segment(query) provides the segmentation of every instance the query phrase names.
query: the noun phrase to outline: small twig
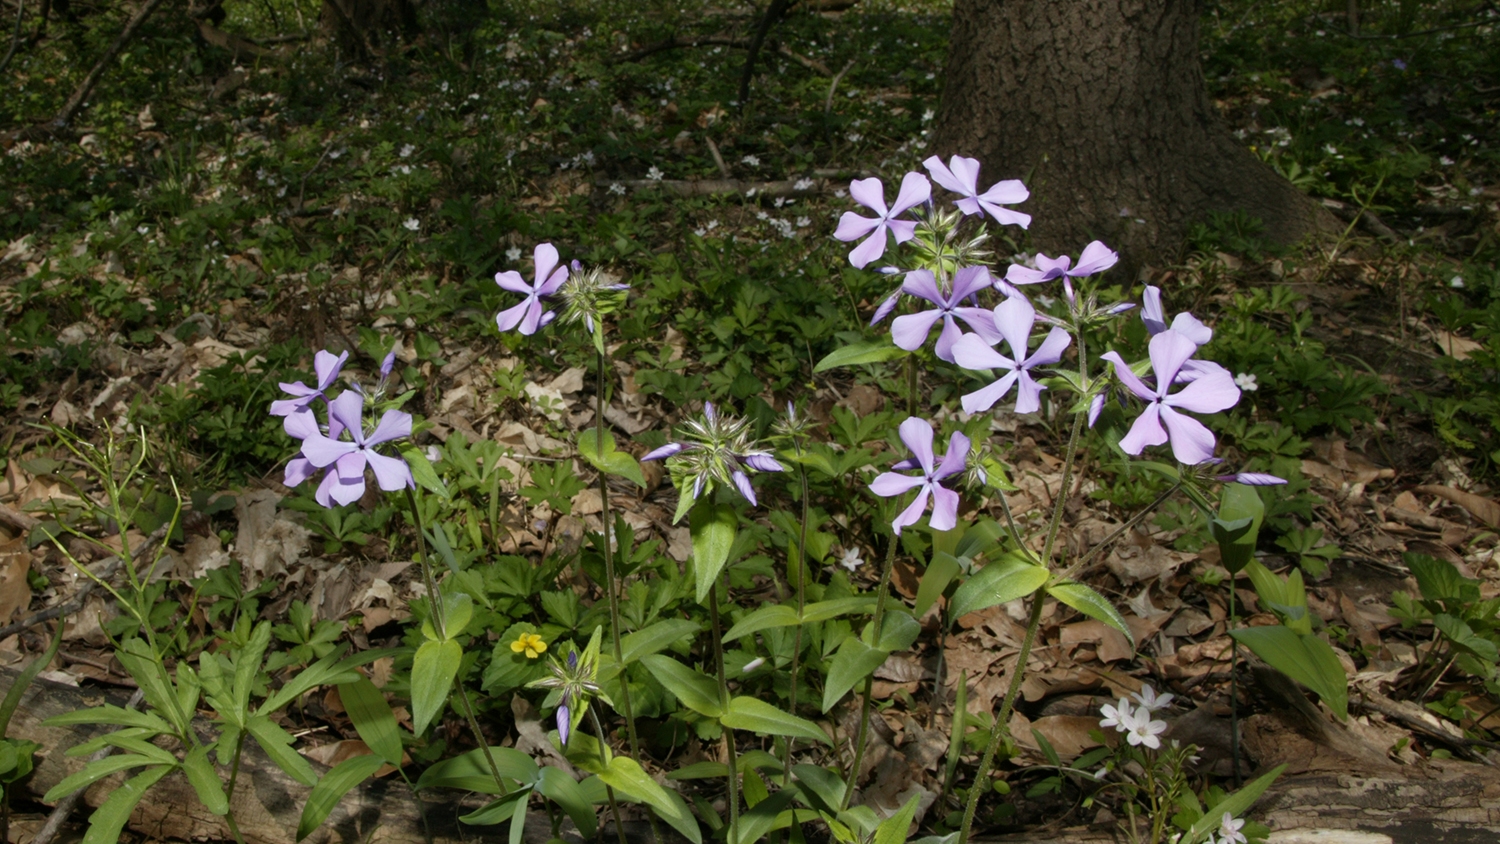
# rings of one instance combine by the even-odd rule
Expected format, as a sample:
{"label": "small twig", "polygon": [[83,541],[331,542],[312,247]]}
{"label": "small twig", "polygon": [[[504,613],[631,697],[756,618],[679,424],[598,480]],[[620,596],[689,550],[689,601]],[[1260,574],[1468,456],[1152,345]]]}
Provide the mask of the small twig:
{"label": "small twig", "polygon": [[17,8],[15,27],[11,44],[4,58],[0,60],[0,73],[3,73],[8,66],[16,51],[20,42],[25,4],[24,0],[17,0],[16,8]]}
{"label": "small twig", "polygon": [[[79,788],[59,801],[43,826],[32,840],[32,844],[49,844],[57,834],[87,788]],[[107,745],[88,757],[90,763],[99,761],[111,755],[115,750],[115,746]],[[126,709],[133,709],[139,706],[143,700],[144,694],[142,690],[137,689],[126,704]]]}
{"label": "small twig", "polygon": [[715,163],[725,180],[732,180],[732,177],[723,159],[720,151],[712,138],[705,135],[705,139]]}
{"label": "small twig", "polygon": [[110,67],[127,42],[131,39],[144,21],[162,4],[165,0],[147,0],[92,68],[88,75],[58,113],[48,124],[53,129],[64,127],[71,122],[76,113],[91,93],[103,74],[106,68]]}

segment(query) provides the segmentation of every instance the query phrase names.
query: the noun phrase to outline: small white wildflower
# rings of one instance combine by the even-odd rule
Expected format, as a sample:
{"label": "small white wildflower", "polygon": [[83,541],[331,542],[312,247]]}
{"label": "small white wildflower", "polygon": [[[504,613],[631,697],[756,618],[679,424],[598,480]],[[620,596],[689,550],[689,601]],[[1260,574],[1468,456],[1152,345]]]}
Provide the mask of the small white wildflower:
{"label": "small white wildflower", "polygon": [[1247,837],[1240,831],[1246,822],[1242,819],[1235,819],[1230,812],[1224,812],[1219,830],[1219,844],[1247,844]]}
{"label": "small white wildflower", "polygon": [[859,552],[858,548],[850,547],[844,551],[838,564],[853,573],[865,563]]}
{"label": "small white wildflower", "polygon": [[506,250],[506,256],[509,261],[514,262],[520,260],[522,253],[521,247],[513,246]]}
{"label": "small white wildflower", "polygon": [[429,445],[426,450],[426,455],[429,461],[435,463],[440,461],[442,457],[442,453],[438,446],[434,445]]}
{"label": "small white wildflower", "polygon": [[1472,187],[1469,191],[1469,196],[1478,196],[1483,193],[1483,189],[1479,187]]}
{"label": "small white wildflower", "polygon": [[1166,722],[1161,720],[1151,720],[1149,711],[1144,709],[1133,714],[1127,736],[1128,743],[1132,745],[1143,745],[1151,749],[1160,749],[1161,741],[1158,736],[1168,728]]}
{"label": "small white wildflower", "polygon": [[1338,153],[1337,148],[1330,144],[1324,144],[1323,150],[1326,154],[1331,155],[1337,155]]}
{"label": "small white wildflower", "polygon": [[1257,375],[1246,373],[1240,373],[1235,375],[1234,382],[1241,390],[1249,392],[1254,392],[1258,390]]}
{"label": "small white wildflower", "polygon": [[935,110],[929,108],[924,111],[921,119],[923,123],[931,122],[935,117]]}
{"label": "small white wildflower", "polygon": [[814,187],[814,183],[812,179],[806,178],[805,177],[796,181],[793,186],[793,189],[797,191],[804,191],[809,190]]}
{"label": "small white wildflower", "polygon": [[1454,164],[1454,160],[1446,156],[1442,156],[1439,160],[1440,164],[1444,166],[1450,166]]}
{"label": "small white wildflower", "polygon": [[863,135],[856,132],[851,132],[846,135],[846,139],[851,143],[858,143],[863,140]]}
{"label": "small white wildflower", "polygon": [[622,195],[626,194],[626,190],[622,184],[618,182],[612,182],[608,189],[609,194]]}
{"label": "small white wildflower", "polygon": [[705,227],[709,232],[715,229],[719,226],[719,221],[715,219],[710,219],[707,223]]}
{"label": "small white wildflower", "polygon": [[776,197],[773,202],[774,207],[779,208],[783,207],[786,203],[786,197]]}
{"label": "small white wildflower", "polygon": [[803,228],[810,226],[812,221],[809,217],[801,216],[796,219],[796,227]]}
{"label": "small white wildflower", "polygon": [[403,225],[407,230],[415,232],[420,228],[420,221],[416,218],[412,217],[404,221]]}
{"label": "small white wildflower", "polygon": [[742,158],[742,163],[751,167],[759,167],[761,162],[757,155],[750,154],[752,155],[747,155]]}
{"label": "small white wildflower", "polygon": [[400,165],[397,169],[404,175],[409,175],[412,171],[411,165]]}
{"label": "small white wildflower", "polygon": [[144,224],[137,227],[136,232],[143,236],[149,233],[149,227]]}
{"label": "small white wildflower", "polygon": [[346,150],[342,148],[329,151],[329,158],[332,160],[336,160],[344,154]]}
{"label": "small white wildflower", "polygon": [[1449,286],[1455,289],[1463,289],[1466,285],[1462,276],[1456,275],[1450,279]]}
{"label": "small white wildflower", "polygon": [[[1169,693],[1159,696],[1151,685],[1143,684],[1141,691],[1137,693],[1133,693],[1132,697],[1148,712],[1156,712],[1168,707],[1175,696]],[[1249,376],[1253,383],[1254,376]]]}
{"label": "small white wildflower", "polygon": [[647,179],[654,181],[659,181],[663,179],[664,174],[657,166],[653,165],[648,171],[646,175]]}
{"label": "small white wildflower", "polygon": [[1038,294],[1034,298],[1046,309],[1051,309],[1057,300],[1054,298],[1042,294]]}
{"label": "small white wildflower", "polygon": [[399,150],[399,157],[404,158],[402,159],[408,158],[415,152],[415,146],[411,144],[406,144]]}
{"label": "small white wildflower", "polygon": [[1119,701],[1118,707],[1107,704],[1101,707],[1101,713],[1105,716],[1100,722],[1100,728],[1114,727],[1118,732],[1127,732],[1134,723],[1134,715],[1128,700],[1122,697]]}
{"label": "small white wildflower", "polygon": [[835,191],[835,198],[846,198],[848,195],[847,190],[840,188]]}
{"label": "small white wildflower", "polygon": [[766,660],[764,657],[757,657],[746,664],[742,670],[742,672],[747,674],[759,668],[765,664]]}

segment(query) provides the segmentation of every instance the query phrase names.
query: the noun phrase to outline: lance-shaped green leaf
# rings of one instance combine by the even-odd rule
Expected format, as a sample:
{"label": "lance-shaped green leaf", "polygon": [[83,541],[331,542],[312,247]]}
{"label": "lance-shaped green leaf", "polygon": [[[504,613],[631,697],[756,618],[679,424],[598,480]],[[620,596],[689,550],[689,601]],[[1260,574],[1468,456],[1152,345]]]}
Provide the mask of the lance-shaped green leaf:
{"label": "lance-shaped green leaf", "polygon": [[42,724],[51,727],[84,724],[107,725],[115,725],[140,728],[156,733],[171,732],[172,726],[154,713],[134,710],[107,704],[99,707],[95,707],[64,713],[47,718]]}
{"label": "lance-shaped green leaf", "polygon": [[[483,750],[478,748],[439,762],[426,769],[413,787],[418,791],[437,787],[457,789],[496,795],[499,791]],[[538,777],[539,768],[531,757],[513,748],[490,746],[489,753],[502,777],[524,785],[533,783]]]}
{"label": "lance-shaped green leaf", "polygon": [[1204,840],[1207,835],[1222,823],[1223,814],[1227,812],[1236,818],[1241,817],[1281,774],[1287,767],[1283,764],[1253,781],[1207,810],[1204,814],[1188,831],[1183,838],[1184,844],[1195,844]]}
{"label": "lance-shaped green leaf", "polygon": [[819,373],[838,367],[876,363],[892,360],[909,353],[893,344],[888,335],[883,334],[879,339],[855,343],[840,348],[822,358],[815,366],[814,372]]}
{"label": "lance-shaped green leaf", "polygon": [[657,680],[685,706],[707,717],[717,718],[724,712],[717,683],[713,678],[686,666],[668,656],[657,654],[645,657],[641,661]]}
{"label": "lance-shaped green leaf", "polygon": [[313,786],[318,780],[317,776],[308,760],[291,748],[294,738],[265,715],[255,715],[250,718],[245,729],[257,742],[277,766],[293,778],[307,786]]}
{"label": "lance-shaped green leaf", "polygon": [[735,697],[730,701],[726,711],[719,719],[724,726],[764,734],[800,737],[830,745],[829,737],[814,723],[789,713],[758,699],[746,697]]}
{"label": "lance-shaped green leaf", "polygon": [[403,756],[400,732],[395,716],[384,696],[368,679],[362,677],[352,683],[340,684],[338,688],[342,705],[360,737],[373,752],[389,763],[399,767]]}
{"label": "lance-shaped green leaf", "polygon": [[801,615],[801,623],[813,623],[827,620],[849,614],[868,613],[873,611],[877,602],[874,596],[862,596],[822,601],[806,605]]}
{"label": "lance-shaped green leaf", "polygon": [[622,661],[627,665],[649,655],[657,653],[686,637],[694,635],[701,630],[701,626],[696,622],[684,619],[667,619],[652,624],[636,632],[624,636],[621,641]]}
{"label": "lance-shaped green leaf", "polygon": [[577,782],[564,771],[555,767],[541,767],[535,788],[541,794],[557,803],[572,819],[585,840],[591,839],[597,831],[597,818],[592,805],[587,796]]}
{"label": "lance-shaped green leaf", "polygon": [[1343,720],[1347,718],[1347,676],[1339,660],[1328,643],[1313,635],[1301,635],[1284,626],[1271,625],[1233,630],[1229,634],[1249,648],[1265,662],[1314,692]]}
{"label": "lance-shaped green leaf", "polygon": [[704,499],[693,507],[690,516],[690,527],[693,551],[693,571],[695,577],[698,603],[703,604],[727,561],[738,530],[738,517],[733,507],[726,504],[714,505]]}
{"label": "lance-shaped green leaf", "polygon": [[791,607],[781,604],[771,604],[760,608],[745,616],[725,634],[724,641],[732,641],[765,629],[820,622],[845,615],[872,612],[876,603],[876,598],[867,596],[836,599],[806,605],[800,615]]}
{"label": "lance-shaped green leaf", "polygon": [[307,799],[297,829],[296,840],[301,841],[322,824],[345,794],[371,776],[384,764],[384,760],[372,753],[347,759],[332,768],[314,786]]}
{"label": "lance-shaped green leaf", "polygon": [[43,797],[43,802],[52,803],[79,789],[120,771],[151,765],[159,765],[160,761],[153,757],[127,753],[108,756],[103,759],[91,761],[81,770],[65,778],[52,787]]}
{"label": "lance-shaped green leaf", "polygon": [[428,726],[440,713],[448,698],[455,677],[462,660],[462,648],[457,641],[450,640],[441,642],[429,640],[420,645],[415,654],[411,674],[412,711],[414,733],[419,736],[423,734]]}
{"label": "lance-shaped green leaf", "polygon": [[821,710],[826,713],[861,680],[870,675],[885,662],[889,655],[888,651],[873,648],[854,636],[849,636],[843,641],[833,659],[825,683]]}
{"label": "lance-shaped green leaf", "polygon": [[630,454],[616,450],[616,446],[613,436],[606,430],[601,444],[594,429],[586,429],[578,434],[577,447],[580,455],[596,469],[607,474],[618,475],[634,482],[644,488],[646,484],[642,470],[636,459]]}
{"label": "lance-shaped green leaf", "polygon": [[446,500],[450,495],[424,450],[413,446],[401,450],[402,457],[410,468],[416,484]]}
{"label": "lance-shaped green leaf", "polygon": [[1081,612],[1089,617],[1103,622],[1123,634],[1134,650],[1136,645],[1132,632],[1119,612],[1105,597],[1092,588],[1084,584],[1072,581],[1066,581],[1048,585],[1048,593],[1063,603]]}
{"label": "lance-shaped green leaf", "polygon": [[958,558],[948,552],[936,552],[922,576],[913,608],[914,615],[921,618],[943,593],[956,576],[961,572],[962,567]]}
{"label": "lance-shaped green leaf", "polygon": [[199,745],[190,749],[185,755],[182,765],[187,778],[194,789],[200,801],[213,814],[223,816],[229,812],[229,804],[223,789],[223,783],[208,756],[209,750],[207,746]]}
{"label": "lance-shaped green leaf", "polygon": [[648,804],[656,811],[657,815],[695,844],[702,844],[701,832],[697,823],[679,796],[665,789],[642,770],[634,760],[624,756],[616,756],[610,760],[606,769],[598,774],[599,780],[622,794]]}
{"label": "lance-shaped green leaf", "polygon": [[128,821],[134,809],[150,788],[158,781],[176,768],[176,766],[158,765],[132,777],[112,792],[90,817],[89,827],[83,839],[83,844],[118,844],[124,826]]}
{"label": "lance-shaped green leaf", "polygon": [[1033,593],[1047,581],[1050,572],[1044,567],[1035,565],[1016,557],[1006,557],[987,564],[956,589],[950,605],[950,616],[955,619],[972,612],[1003,604]]}
{"label": "lance-shaped green leaf", "polygon": [[874,835],[874,844],[903,844],[907,839],[907,834],[915,815],[920,794],[915,794],[892,816],[881,822]]}

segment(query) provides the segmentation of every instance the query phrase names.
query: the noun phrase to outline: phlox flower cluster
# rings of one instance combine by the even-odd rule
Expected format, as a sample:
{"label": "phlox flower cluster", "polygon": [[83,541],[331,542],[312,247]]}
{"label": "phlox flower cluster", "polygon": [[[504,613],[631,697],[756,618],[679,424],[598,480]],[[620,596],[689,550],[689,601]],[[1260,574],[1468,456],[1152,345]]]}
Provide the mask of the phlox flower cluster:
{"label": "phlox flower cluster", "polygon": [[[338,379],[349,352],[337,355],[323,349],[315,355],[316,384],[312,387],[300,381],[278,385],[290,398],[273,402],[269,413],[284,418],[283,429],[301,443],[299,455],[287,463],[283,482],[291,488],[325,471],[314,498],[324,507],[350,504],[360,498],[366,490],[365,469],[372,471],[381,490],[394,491],[414,487],[412,472],[403,458],[382,453],[378,447],[411,437],[412,416],[394,408],[385,410],[373,428],[367,428],[365,416],[366,393],[357,388],[345,390],[330,399],[327,394]],[[372,393],[372,405],[378,405],[395,360],[394,350],[382,361],[380,382]],[[319,421],[318,405],[326,406],[326,422]]]}
{"label": "phlox flower cluster", "polygon": [[751,434],[749,421],[721,414],[712,403],[705,403],[702,417],[688,420],[681,430],[682,441],[667,444],[650,452],[640,459],[647,461],[673,458],[669,464],[674,482],[681,493],[691,487],[691,499],[695,500],[721,486],[736,489],[753,507],[759,503],[749,477],[749,472],[780,472],[786,470],[770,453],[759,446]]}
{"label": "phlox flower cluster", "polygon": [[[498,313],[495,321],[500,332],[517,330],[523,335],[532,335],[555,319],[558,313],[545,308],[543,300],[559,297],[563,300],[564,322],[568,324],[583,322],[590,334],[594,334],[597,321],[618,307],[620,299],[629,286],[611,281],[601,269],[585,270],[578,261],[562,265],[558,251],[552,243],[541,243],[534,248],[533,261],[534,270],[533,281],[528,284],[517,271],[506,271],[495,274],[495,283],[506,291],[520,294],[524,297],[521,302]],[[515,253],[512,259],[519,258],[519,249]]]}

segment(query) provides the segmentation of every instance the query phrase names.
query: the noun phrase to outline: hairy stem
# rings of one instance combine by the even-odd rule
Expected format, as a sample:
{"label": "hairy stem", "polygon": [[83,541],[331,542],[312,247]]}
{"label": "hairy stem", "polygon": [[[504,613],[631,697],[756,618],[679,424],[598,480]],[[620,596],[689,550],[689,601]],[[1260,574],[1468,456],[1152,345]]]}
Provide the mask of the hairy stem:
{"label": "hairy stem", "polygon": [[[796,558],[793,563],[796,571],[796,600],[799,617],[805,608],[805,545],[808,531],[809,511],[809,486],[806,469],[799,461],[799,472],[802,512]],[[790,712],[796,716],[798,704],[798,683],[803,627],[800,623],[794,631],[794,648],[790,668]],[[788,787],[790,782],[793,737],[787,737],[785,744],[786,751],[783,763],[784,774],[783,787]],[[802,453],[800,441],[793,441],[799,459]]]}
{"label": "hairy stem", "polygon": [[[854,757],[840,806],[841,811],[848,808],[859,777],[868,731],[869,718],[872,701],[873,673],[866,679],[862,697],[860,721],[855,743]],[[883,568],[877,595],[877,603],[871,623],[873,646],[878,647],[880,643],[883,619],[896,551],[899,543],[899,533],[893,533]]]}
{"label": "hairy stem", "polygon": [[[728,798],[730,819],[729,824],[728,844],[736,844],[735,838],[739,813],[738,773],[734,731],[725,725],[722,729],[726,748]],[[717,593],[717,584],[710,592],[710,609],[717,677],[721,708],[727,710],[730,698],[725,668],[722,632]],[[724,577],[726,592],[728,587],[728,571],[726,566]]]}
{"label": "hairy stem", "polygon": [[[619,844],[627,844],[618,804],[612,787],[606,784],[606,793],[617,833]],[[588,711],[594,726],[597,738],[600,744],[601,752],[607,747],[606,736],[599,719],[595,707],[590,706]]]}
{"label": "hairy stem", "polygon": [[[613,549],[616,533],[612,519],[606,475],[601,469],[598,474],[598,484],[602,507],[601,516],[604,525],[603,552],[606,574],[605,592],[608,597],[613,653],[617,666],[621,666],[621,701],[632,757],[639,760],[640,752],[627,678],[624,672],[622,652],[620,612]],[[604,420],[606,380],[606,356],[600,352],[597,356],[598,380],[596,399],[596,447],[602,451],[605,434]]]}

